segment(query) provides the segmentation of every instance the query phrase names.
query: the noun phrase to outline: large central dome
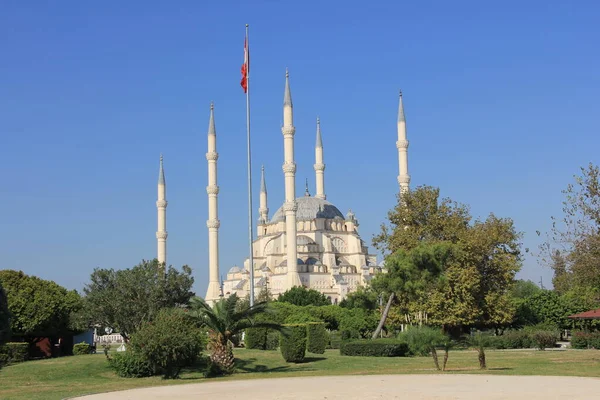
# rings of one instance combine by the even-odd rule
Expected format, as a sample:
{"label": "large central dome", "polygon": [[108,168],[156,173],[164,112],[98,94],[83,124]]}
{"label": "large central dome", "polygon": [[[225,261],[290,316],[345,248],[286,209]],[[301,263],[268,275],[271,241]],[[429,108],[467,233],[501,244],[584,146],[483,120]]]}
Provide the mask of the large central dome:
{"label": "large central dome", "polygon": [[[333,218],[344,219],[343,215],[337,207],[325,200],[314,197],[306,196],[295,199],[298,207],[296,214],[297,220],[312,220],[316,218],[335,219]],[[285,213],[282,206],[276,211],[271,220],[271,222],[285,221]]]}

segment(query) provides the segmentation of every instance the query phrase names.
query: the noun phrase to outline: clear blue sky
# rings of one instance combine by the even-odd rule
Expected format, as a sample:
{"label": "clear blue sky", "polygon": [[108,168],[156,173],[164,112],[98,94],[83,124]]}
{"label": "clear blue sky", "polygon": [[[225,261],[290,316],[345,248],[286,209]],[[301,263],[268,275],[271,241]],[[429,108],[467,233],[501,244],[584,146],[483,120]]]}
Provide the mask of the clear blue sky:
{"label": "clear blue sky", "polygon": [[[280,131],[285,67],[290,69],[296,128],[297,193],[302,196],[305,177],[314,191],[315,117],[321,117],[325,150],[327,195],[344,213],[351,207],[360,221],[360,233],[369,242],[395,201],[397,186],[396,118],[398,89],[403,89],[410,145],[409,165],[413,186],[426,184],[440,187],[443,195],[471,205],[473,215],[484,217],[490,212],[513,218],[518,229],[525,233],[523,246],[535,250],[540,240],[534,232],[549,230],[551,216],[560,212],[563,189],[582,165],[599,162],[600,88],[600,4],[593,1],[464,2],[246,1],[242,2],[154,1],[62,2],[7,1],[0,12],[0,130],[3,176],[0,186],[0,268],[18,269],[80,290],[94,267],[126,268],[156,256],[156,190],[159,154],[164,153],[168,194],[168,261],[175,266],[189,264],[194,270],[197,293],[204,295],[207,282],[207,194],[206,137],[210,100],[215,102],[219,157],[221,272],[242,263],[247,253],[245,98],[239,85],[245,22],[251,25],[253,153],[256,209],[261,163],[266,166],[271,216],[283,201],[283,139]],[[551,273],[529,255],[519,277],[550,283]]]}

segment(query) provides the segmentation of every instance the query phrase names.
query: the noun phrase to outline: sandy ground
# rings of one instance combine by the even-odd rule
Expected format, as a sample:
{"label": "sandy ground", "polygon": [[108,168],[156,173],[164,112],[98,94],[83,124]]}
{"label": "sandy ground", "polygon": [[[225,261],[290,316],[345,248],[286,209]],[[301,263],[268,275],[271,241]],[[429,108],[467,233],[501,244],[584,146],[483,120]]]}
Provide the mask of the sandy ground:
{"label": "sandy ground", "polygon": [[566,377],[464,375],[374,375],[368,376],[313,377],[262,379],[216,382],[145,388],[80,397],[77,399],[94,400],[180,399],[257,400],[297,400],[302,399],[345,400],[400,399],[423,400],[520,399],[532,400],[537,399],[600,399],[600,379],[592,378]]}

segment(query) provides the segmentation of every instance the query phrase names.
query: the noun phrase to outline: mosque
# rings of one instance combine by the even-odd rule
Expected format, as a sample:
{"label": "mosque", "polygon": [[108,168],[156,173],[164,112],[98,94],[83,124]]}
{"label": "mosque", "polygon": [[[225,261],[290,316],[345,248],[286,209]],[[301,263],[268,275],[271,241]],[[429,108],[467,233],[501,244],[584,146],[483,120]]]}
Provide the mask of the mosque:
{"label": "mosque", "polygon": [[[308,182],[303,196],[296,198],[296,165],[294,161],[294,141],[293,106],[288,72],[286,72],[283,109],[283,125],[284,157],[283,170],[285,182],[285,201],[270,218],[264,167],[261,171],[259,214],[256,236],[252,243],[255,293],[266,287],[274,297],[295,286],[303,286],[324,293],[335,305],[359,286],[367,286],[374,275],[384,271],[383,266],[376,264],[376,256],[369,253],[367,246],[358,233],[359,221],[351,210],[344,215],[335,205],[328,201],[325,192],[325,176],[324,150],[319,118],[316,122],[315,162],[316,192],[313,197],[308,190]],[[228,270],[225,280],[220,281],[219,250],[218,240],[219,236],[217,169],[218,156],[214,115],[214,108],[211,103],[208,133],[208,185],[206,189],[208,196],[209,284],[205,299],[210,302],[234,293],[243,298],[250,291],[250,260],[246,258],[243,268],[235,266]],[[399,169],[398,182],[401,191],[408,190],[410,179],[408,171],[406,126],[401,92],[400,94],[397,124]],[[156,235],[158,246],[158,260],[166,263],[166,185],[164,176],[163,161],[161,155],[158,186],[158,229]]]}

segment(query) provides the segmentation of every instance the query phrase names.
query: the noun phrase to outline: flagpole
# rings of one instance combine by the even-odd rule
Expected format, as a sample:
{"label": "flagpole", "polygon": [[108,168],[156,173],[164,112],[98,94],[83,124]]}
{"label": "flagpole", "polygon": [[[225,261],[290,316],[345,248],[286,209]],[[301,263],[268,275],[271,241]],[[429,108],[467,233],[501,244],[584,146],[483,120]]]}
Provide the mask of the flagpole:
{"label": "flagpole", "polygon": [[248,181],[248,216],[249,214],[248,227],[249,253],[249,271],[250,275],[249,292],[249,303],[251,307],[254,305],[254,280],[253,245],[253,233],[252,198],[251,160],[250,123],[250,87],[249,83],[250,79],[249,66],[249,26],[247,23],[245,27],[246,41],[246,60],[247,75],[246,80],[247,84],[246,97],[246,114],[247,136],[247,159]]}

